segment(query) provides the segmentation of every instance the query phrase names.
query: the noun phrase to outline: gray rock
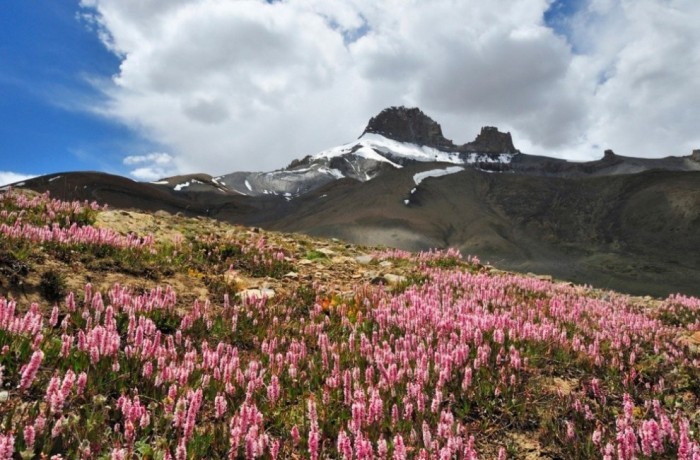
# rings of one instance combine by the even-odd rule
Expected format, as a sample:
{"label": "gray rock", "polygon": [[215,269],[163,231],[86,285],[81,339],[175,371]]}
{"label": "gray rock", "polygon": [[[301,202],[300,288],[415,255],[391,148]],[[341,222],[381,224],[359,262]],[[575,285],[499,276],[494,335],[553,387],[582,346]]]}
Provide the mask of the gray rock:
{"label": "gray rock", "polygon": [[369,255],[362,255],[355,257],[355,259],[358,263],[365,265],[370,263],[374,258],[373,256]]}
{"label": "gray rock", "polygon": [[336,254],[335,251],[332,250],[328,248],[320,248],[316,250],[316,251],[330,257]]}
{"label": "gray rock", "polygon": [[405,276],[393,274],[389,273],[391,274],[385,274],[383,277],[387,284],[394,286],[402,283],[408,280]]}

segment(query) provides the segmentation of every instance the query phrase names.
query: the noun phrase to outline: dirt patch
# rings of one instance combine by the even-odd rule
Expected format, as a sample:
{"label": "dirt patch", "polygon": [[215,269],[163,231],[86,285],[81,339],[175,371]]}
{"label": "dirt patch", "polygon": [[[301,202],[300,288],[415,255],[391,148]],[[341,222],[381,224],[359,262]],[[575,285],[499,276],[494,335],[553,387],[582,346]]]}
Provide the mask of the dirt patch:
{"label": "dirt patch", "polygon": [[517,453],[514,458],[525,460],[551,460],[559,457],[557,457],[543,451],[542,447],[537,438],[536,433],[525,433],[513,432],[507,434],[507,438],[510,442],[512,447]]}
{"label": "dirt patch", "polygon": [[558,395],[563,396],[568,396],[578,387],[579,383],[579,379],[566,379],[558,377],[544,379],[542,383],[542,388],[549,393]]}

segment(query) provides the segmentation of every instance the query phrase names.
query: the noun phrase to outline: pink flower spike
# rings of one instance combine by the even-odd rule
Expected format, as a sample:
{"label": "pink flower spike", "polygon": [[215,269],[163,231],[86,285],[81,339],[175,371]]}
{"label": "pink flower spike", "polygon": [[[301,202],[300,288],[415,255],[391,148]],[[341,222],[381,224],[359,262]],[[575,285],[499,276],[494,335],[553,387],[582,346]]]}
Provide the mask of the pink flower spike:
{"label": "pink flower spike", "polygon": [[13,455],[14,451],[14,447],[15,439],[13,433],[6,434],[0,433],[0,460],[12,460]]}
{"label": "pink flower spike", "polygon": [[23,437],[26,445],[28,449],[32,449],[34,445],[36,432],[33,425],[29,424],[24,427],[23,432]]}
{"label": "pink flower spike", "polygon": [[393,442],[394,446],[393,460],[405,460],[407,457],[407,453],[402,436],[397,434],[394,438]]}
{"label": "pink flower spike", "polygon": [[300,433],[298,427],[294,425],[291,430],[290,435],[291,433],[292,440],[295,446],[299,445],[300,439]]}
{"label": "pink flower spike", "polygon": [[40,350],[38,350],[33,353],[29,363],[24,367],[21,373],[21,378],[19,388],[24,389],[28,388],[32,383],[38,371],[40,365],[44,357],[44,353]]}

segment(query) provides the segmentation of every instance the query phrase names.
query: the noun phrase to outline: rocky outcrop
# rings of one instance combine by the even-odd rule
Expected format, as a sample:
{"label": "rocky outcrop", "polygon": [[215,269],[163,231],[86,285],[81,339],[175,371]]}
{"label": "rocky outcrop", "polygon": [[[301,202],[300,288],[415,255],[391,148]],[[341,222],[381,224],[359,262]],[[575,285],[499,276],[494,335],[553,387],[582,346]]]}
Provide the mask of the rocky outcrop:
{"label": "rocky outcrop", "polygon": [[443,134],[440,125],[417,108],[408,108],[403,107],[391,107],[383,110],[376,116],[371,118],[362,135],[369,133],[378,134],[397,141],[410,143],[432,147],[442,150],[452,151],[455,147],[451,140],[446,139]]}
{"label": "rocky outcrop", "polygon": [[700,149],[694,149],[691,155],[691,160],[695,161],[700,163]]}
{"label": "rocky outcrop", "polygon": [[480,133],[473,142],[465,144],[459,147],[459,151],[485,153],[521,153],[514,146],[510,132],[504,133],[499,131],[496,127],[487,126],[482,128]]}
{"label": "rocky outcrop", "polygon": [[417,108],[408,108],[403,107],[392,107],[385,109],[376,116],[371,118],[363,134],[374,133],[401,142],[411,143],[430,147],[449,152],[498,154],[503,153],[521,153],[513,145],[511,134],[501,132],[495,127],[487,126],[482,128],[480,133],[474,141],[461,145],[456,145],[450,140],[445,138],[439,124]]}

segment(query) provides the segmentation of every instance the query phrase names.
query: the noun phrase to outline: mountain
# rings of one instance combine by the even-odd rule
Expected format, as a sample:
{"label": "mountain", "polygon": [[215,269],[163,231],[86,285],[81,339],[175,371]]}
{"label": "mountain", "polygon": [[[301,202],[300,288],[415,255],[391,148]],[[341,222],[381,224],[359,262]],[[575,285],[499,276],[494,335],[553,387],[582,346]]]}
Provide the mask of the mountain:
{"label": "mountain", "polygon": [[700,258],[692,256],[700,245],[700,150],[688,156],[645,159],[617,155],[609,149],[600,160],[581,163],[525,154],[516,148],[510,134],[485,126],[472,142],[458,145],[445,138],[439,124],[416,108],[391,107],[372,118],[358,140],[293,161],[285,168],[270,172],[235,172],[216,177],[198,174],[168,178],[152,183],[137,183],[124,178],[92,173],[64,173],[28,180],[22,186],[64,198],[93,199],[118,207],[210,216],[225,221],[283,231],[339,238],[359,244],[378,244],[412,250],[453,247],[474,255],[501,268],[550,274],[560,278],[633,293],[662,296],[676,291],[700,296]]}
{"label": "mountain", "polygon": [[236,172],[215,178],[233,192],[250,196],[274,195],[281,196],[288,200],[302,195],[337,180],[347,178],[362,182],[366,182],[392,169],[399,169],[408,164],[419,162],[444,162],[458,164],[475,164],[487,168],[500,168],[520,152],[514,148],[510,133],[501,133],[494,127],[484,127],[473,142],[458,146],[443,137],[440,125],[417,108],[390,107],[371,119],[361,136],[355,141],[294,161],[286,168],[270,172]]}
{"label": "mountain", "polygon": [[497,127],[484,126],[473,142],[457,145],[444,137],[440,125],[417,108],[390,107],[371,118],[366,128],[357,140],[291,162],[286,168],[269,172],[235,172],[206,180],[190,179],[179,176],[179,180],[169,178],[155,183],[159,185],[167,185],[181,191],[194,187],[200,191],[206,182],[214,189],[235,194],[256,197],[268,195],[282,197],[287,201],[344,178],[366,182],[394,169],[417,163],[449,163],[468,166],[487,171],[510,172],[539,176],[576,177],[638,173],[655,169],[674,171],[700,171],[700,162],[696,153],[687,157],[671,157],[659,159],[646,159],[618,156],[608,149],[601,160],[582,163],[574,163],[559,159],[522,154],[514,145],[511,134],[500,132]]}

